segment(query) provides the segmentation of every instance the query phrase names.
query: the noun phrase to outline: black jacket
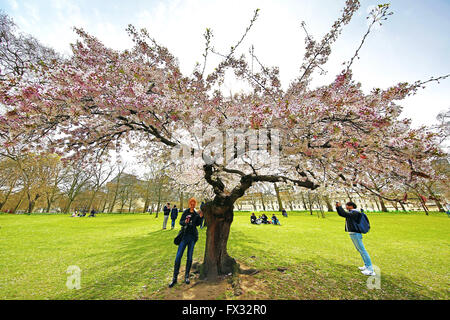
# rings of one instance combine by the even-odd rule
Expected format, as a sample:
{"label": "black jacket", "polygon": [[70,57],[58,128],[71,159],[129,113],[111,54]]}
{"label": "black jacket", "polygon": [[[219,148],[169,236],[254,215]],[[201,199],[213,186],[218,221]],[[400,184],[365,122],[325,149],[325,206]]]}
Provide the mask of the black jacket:
{"label": "black jacket", "polygon": [[346,218],[346,223],[345,228],[346,232],[349,232],[360,233],[357,227],[356,226],[361,220],[361,216],[362,216],[360,212],[356,210],[351,210],[350,212],[346,212],[342,207],[336,207],[337,211],[340,216]]}
{"label": "black jacket", "polygon": [[[197,226],[201,225],[203,218],[201,218],[199,214],[194,210],[194,211],[195,212],[191,213],[189,208],[188,207],[183,213],[180,220],[180,225],[186,228],[185,231],[184,236],[190,235],[194,236],[196,242],[198,239],[198,233]],[[190,215],[192,216],[190,220],[189,224],[186,224],[185,219]]]}
{"label": "black jacket", "polygon": [[172,220],[176,220],[178,216],[178,208],[172,208],[171,213],[171,218]]}
{"label": "black jacket", "polygon": [[165,216],[171,215],[170,214],[171,209],[166,206],[164,206],[163,211]]}

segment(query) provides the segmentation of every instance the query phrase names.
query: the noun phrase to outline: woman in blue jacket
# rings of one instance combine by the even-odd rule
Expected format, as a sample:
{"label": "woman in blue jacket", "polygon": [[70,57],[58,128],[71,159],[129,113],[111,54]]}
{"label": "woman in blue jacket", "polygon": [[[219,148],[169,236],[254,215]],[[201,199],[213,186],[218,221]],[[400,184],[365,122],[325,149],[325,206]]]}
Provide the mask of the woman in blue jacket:
{"label": "woman in blue jacket", "polygon": [[197,203],[195,199],[191,198],[189,201],[189,209],[186,209],[183,213],[180,220],[180,225],[184,228],[184,232],[183,237],[178,247],[174,267],[173,277],[172,281],[169,285],[169,288],[172,288],[177,282],[182,257],[187,246],[188,249],[185,276],[185,283],[190,284],[189,276],[192,263],[194,248],[195,244],[198,239],[198,233],[197,226],[201,225],[203,218],[203,214],[201,210],[197,213],[195,207]]}

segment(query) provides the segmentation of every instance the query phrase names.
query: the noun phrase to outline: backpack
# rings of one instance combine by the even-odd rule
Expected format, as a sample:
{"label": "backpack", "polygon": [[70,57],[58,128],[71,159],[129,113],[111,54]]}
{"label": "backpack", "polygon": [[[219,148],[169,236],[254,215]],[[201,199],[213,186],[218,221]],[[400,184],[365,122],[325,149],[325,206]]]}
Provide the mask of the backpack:
{"label": "backpack", "polygon": [[359,233],[364,234],[368,233],[370,230],[370,223],[368,218],[366,214],[362,212],[360,212],[361,216],[360,222],[356,224],[357,230],[358,228]]}

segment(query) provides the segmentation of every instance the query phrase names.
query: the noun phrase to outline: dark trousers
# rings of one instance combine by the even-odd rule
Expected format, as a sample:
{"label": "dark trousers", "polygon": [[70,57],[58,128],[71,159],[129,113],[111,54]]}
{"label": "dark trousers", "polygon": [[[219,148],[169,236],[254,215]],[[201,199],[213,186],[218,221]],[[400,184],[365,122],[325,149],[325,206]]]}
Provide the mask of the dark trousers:
{"label": "dark trousers", "polygon": [[185,277],[188,278],[189,276],[190,270],[192,265],[194,248],[196,242],[193,235],[186,235],[182,240],[178,247],[178,250],[176,256],[174,268],[174,272],[173,277],[175,281],[178,276],[182,257],[187,246],[188,249],[186,266]]}

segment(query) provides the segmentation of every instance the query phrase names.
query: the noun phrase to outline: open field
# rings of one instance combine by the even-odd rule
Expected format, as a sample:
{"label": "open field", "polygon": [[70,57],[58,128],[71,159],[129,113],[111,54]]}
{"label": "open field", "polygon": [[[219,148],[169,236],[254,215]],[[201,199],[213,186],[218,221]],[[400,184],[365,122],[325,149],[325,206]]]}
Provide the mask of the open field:
{"label": "open field", "polygon": [[[369,214],[372,226],[371,232],[365,236],[365,244],[374,262],[381,270],[381,290],[369,290],[366,285],[367,278],[359,273],[357,267],[363,264],[344,228],[344,220],[335,213],[328,213],[326,219],[320,219],[307,213],[293,213],[286,219],[279,216],[283,226],[256,226],[249,224],[249,213],[236,213],[229,241],[229,253],[246,267],[259,270],[258,274],[246,277],[242,282],[243,293],[237,297],[226,284],[208,295],[209,299],[449,299],[450,235],[450,219],[444,214],[434,213],[427,217],[424,213],[404,214],[395,213]],[[162,231],[162,216],[136,215],[100,215],[96,218],[73,218],[63,215],[0,215],[0,299],[159,299],[183,297],[200,298],[194,294],[189,297],[182,294],[186,291],[192,291],[195,281],[189,287],[183,284],[169,291],[166,287],[171,277],[176,248],[172,241],[179,229]],[[68,290],[66,286],[67,276],[66,269],[74,264],[82,269],[81,290]],[[201,262],[204,250],[205,230],[200,230],[200,239],[195,248],[194,260]]]}

